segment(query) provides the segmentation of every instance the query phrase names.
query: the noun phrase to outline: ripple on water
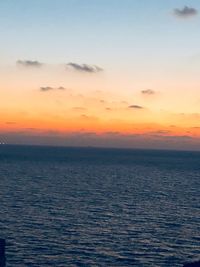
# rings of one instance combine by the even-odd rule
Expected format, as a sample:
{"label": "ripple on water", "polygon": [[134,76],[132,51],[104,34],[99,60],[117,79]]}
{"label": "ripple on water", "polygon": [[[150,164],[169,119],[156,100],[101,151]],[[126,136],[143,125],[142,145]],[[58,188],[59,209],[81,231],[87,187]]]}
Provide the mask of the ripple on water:
{"label": "ripple on water", "polygon": [[[54,266],[58,267],[75,266],[144,266],[163,267],[182,266],[184,262],[191,261],[199,256],[200,247],[199,190],[200,176],[199,171],[195,167],[200,161],[200,154],[195,154],[189,162],[185,154],[169,155],[165,152],[141,154],[119,151],[106,156],[98,151],[88,151],[86,160],[79,150],[75,152],[68,149],[59,152],[58,156],[48,158],[48,152],[44,161],[37,151],[30,152],[29,157],[20,158],[21,153],[26,155],[26,150],[20,152],[16,158],[1,158],[0,163],[0,201],[1,205],[0,214],[0,225],[1,237],[7,239],[7,267],[40,266]],[[71,153],[72,157],[64,160],[65,155]]]}

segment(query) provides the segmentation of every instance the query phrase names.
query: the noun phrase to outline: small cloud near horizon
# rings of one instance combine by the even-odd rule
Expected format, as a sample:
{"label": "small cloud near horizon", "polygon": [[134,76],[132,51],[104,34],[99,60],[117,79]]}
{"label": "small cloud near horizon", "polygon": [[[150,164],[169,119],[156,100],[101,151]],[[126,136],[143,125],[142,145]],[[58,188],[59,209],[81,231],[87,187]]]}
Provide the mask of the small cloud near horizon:
{"label": "small cloud near horizon", "polygon": [[79,111],[85,111],[88,110],[84,107],[73,107],[72,110]]}
{"label": "small cloud near horizon", "polygon": [[155,93],[155,91],[151,89],[145,89],[147,90],[143,90],[140,92],[144,95],[154,95]]}
{"label": "small cloud near horizon", "polygon": [[145,108],[139,105],[130,105],[129,108],[132,109],[143,109]]}
{"label": "small cloud near horizon", "polygon": [[67,67],[73,68],[72,69],[80,72],[93,73],[97,73],[103,71],[103,69],[95,65],[81,64],[73,63],[71,62],[67,64]]}
{"label": "small cloud near horizon", "polygon": [[35,61],[29,60],[17,60],[16,64],[20,66],[27,67],[33,67],[37,68],[42,66],[44,64],[36,60]]}
{"label": "small cloud near horizon", "polygon": [[9,125],[13,125],[17,123],[13,121],[7,121],[9,122],[5,122],[5,124]]}
{"label": "small cloud near horizon", "polygon": [[198,10],[192,7],[184,6],[182,9],[176,8],[173,13],[174,13],[174,15],[180,18],[187,18],[195,16],[198,14]]}
{"label": "small cloud near horizon", "polygon": [[40,87],[40,91],[45,92],[55,90],[64,90],[67,88],[61,87],[63,86],[57,87],[53,87],[47,86],[45,87]]}

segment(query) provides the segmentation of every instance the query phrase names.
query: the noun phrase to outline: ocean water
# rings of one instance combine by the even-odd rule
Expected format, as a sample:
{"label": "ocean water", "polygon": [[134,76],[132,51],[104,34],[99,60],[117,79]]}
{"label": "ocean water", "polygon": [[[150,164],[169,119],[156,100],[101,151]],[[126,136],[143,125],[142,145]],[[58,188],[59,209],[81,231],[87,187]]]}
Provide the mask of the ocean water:
{"label": "ocean water", "polygon": [[7,267],[42,266],[68,267],[73,266],[148,266],[159,267],[164,266],[175,267],[182,266],[186,262],[195,260],[200,257],[200,153],[196,152],[158,151],[82,148],[65,148],[18,146],[0,146],[0,237],[7,240],[6,254],[7,260]]}

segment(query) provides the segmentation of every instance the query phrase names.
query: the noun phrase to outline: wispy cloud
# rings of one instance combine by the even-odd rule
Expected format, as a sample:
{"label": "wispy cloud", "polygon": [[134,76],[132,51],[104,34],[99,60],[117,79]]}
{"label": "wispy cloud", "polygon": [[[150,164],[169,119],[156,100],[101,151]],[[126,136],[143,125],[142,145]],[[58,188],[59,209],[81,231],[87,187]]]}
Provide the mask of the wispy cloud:
{"label": "wispy cloud", "polygon": [[81,64],[73,63],[71,62],[67,64],[67,67],[69,67],[73,69],[74,70],[81,72],[91,73],[95,73],[103,71],[103,69],[95,65]]}
{"label": "wispy cloud", "polygon": [[52,87],[47,86],[45,87],[40,87],[40,91],[44,92],[49,91],[55,89]]}
{"label": "wispy cloud", "polygon": [[151,95],[155,94],[155,91],[151,89],[145,89],[147,90],[143,90],[140,92],[144,95]]}
{"label": "wispy cloud", "polygon": [[132,109],[143,109],[145,108],[139,105],[130,105],[129,108]]}
{"label": "wispy cloud", "polygon": [[152,131],[147,133],[150,135],[154,135],[155,136],[159,135],[160,136],[164,135],[168,135],[172,132],[168,130],[156,130],[158,131]]}
{"label": "wispy cloud", "polygon": [[85,115],[87,114],[82,114],[79,116],[83,119],[93,121],[98,121],[99,119],[99,118],[95,116]]}
{"label": "wispy cloud", "polygon": [[76,111],[80,111],[80,112],[88,110],[84,107],[73,107],[72,110]]}
{"label": "wispy cloud", "polygon": [[61,86],[59,87],[54,87],[46,86],[44,87],[40,87],[40,91],[45,92],[55,90],[64,90],[67,89]]}
{"label": "wispy cloud", "polygon": [[174,9],[174,15],[180,18],[187,18],[192,17],[198,14],[198,10],[192,7],[184,6],[186,7],[184,7],[181,9],[178,8]]}
{"label": "wispy cloud", "polygon": [[13,121],[7,121],[9,122],[5,122],[5,124],[9,125],[13,125],[17,123]]}
{"label": "wispy cloud", "polygon": [[28,60],[19,60],[15,63],[18,65],[25,67],[33,67],[37,68],[42,66],[44,64],[40,62],[35,60],[36,61]]}

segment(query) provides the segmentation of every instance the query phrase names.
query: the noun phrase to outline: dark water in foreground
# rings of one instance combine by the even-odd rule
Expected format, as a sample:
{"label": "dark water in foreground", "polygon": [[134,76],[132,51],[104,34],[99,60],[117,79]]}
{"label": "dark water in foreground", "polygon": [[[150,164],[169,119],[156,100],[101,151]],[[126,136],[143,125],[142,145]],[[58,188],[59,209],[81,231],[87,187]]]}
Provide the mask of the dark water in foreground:
{"label": "dark water in foreground", "polygon": [[7,239],[7,267],[40,266],[53,266],[57,267],[80,266],[160,266],[182,266],[184,262],[197,259],[200,255],[200,153],[194,152],[178,152],[156,151],[100,149],[84,148],[86,149],[10,146],[0,146],[0,237]]}

